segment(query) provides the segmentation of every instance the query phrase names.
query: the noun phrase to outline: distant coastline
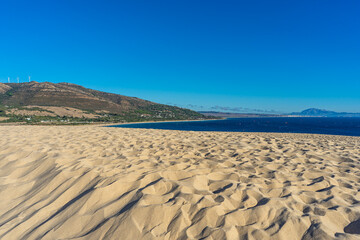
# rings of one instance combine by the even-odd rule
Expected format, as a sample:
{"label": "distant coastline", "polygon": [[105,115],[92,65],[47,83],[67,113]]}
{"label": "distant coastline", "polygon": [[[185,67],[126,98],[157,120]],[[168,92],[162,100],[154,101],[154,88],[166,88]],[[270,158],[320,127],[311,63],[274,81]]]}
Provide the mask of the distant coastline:
{"label": "distant coastline", "polygon": [[207,111],[199,111],[199,113],[203,114],[203,115],[211,117],[211,116],[215,117],[230,118],[240,118],[257,117],[289,117],[290,115],[271,114],[264,114],[246,113],[237,113],[225,112]]}
{"label": "distant coastline", "polygon": [[200,111],[198,112],[206,116],[222,117],[229,118],[236,118],[257,117],[360,117],[360,113],[338,112],[321,109],[314,108],[310,108],[299,112],[295,112],[283,114],[278,114],[256,113],[236,113],[228,112],[206,111]]}

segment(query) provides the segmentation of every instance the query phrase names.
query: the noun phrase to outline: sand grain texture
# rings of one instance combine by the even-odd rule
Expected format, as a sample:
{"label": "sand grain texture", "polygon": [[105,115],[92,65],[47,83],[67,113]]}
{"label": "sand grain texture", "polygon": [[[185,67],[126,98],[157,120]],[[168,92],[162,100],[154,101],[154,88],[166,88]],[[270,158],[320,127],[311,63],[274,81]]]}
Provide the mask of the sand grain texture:
{"label": "sand grain texture", "polygon": [[0,239],[302,239],[359,239],[360,205],[360,168],[359,137],[353,137],[289,134],[188,132],[159,130],[110,128],[90,126],[0,126]]}

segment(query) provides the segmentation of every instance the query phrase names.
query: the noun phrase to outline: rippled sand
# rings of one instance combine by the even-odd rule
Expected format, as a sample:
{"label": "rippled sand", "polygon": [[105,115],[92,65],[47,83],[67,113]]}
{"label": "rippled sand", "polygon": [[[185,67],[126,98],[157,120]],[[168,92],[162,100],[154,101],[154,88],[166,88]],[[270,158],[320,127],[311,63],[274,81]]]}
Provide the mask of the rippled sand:
{"label": "rippled sand", "polygon": [[360,225],[360,137],[351,137],[292,134],[189,132],[158,130],[109,128],[93,126],[0,126],[0,239],[202,239],[356,239],[360,239]]}

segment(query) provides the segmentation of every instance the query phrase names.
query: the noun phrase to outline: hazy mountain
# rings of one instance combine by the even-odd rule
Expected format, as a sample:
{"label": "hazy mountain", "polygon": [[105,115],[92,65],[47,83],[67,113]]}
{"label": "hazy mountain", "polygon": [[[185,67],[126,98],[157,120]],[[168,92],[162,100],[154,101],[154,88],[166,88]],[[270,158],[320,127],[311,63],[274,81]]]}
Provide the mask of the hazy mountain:
{"label": "hazy mountain", "polygon": [[301,112],[295,112],[290,114],[292,115],[305,116],[324,117],[360,117],[360,113],[354,113],[342,112],[338,112],[321,109],[314,108],[310,108],[305,110],[304,110]]}
{"label": "hazy mountain", "polygon": [[266,114],[248,113],[236,113],[226,112],[208,111],[200,111],[198,112],[206,116],[216,117],[229,118],[234,118],[253,117],[279,117],[284,115],[272,114]]}

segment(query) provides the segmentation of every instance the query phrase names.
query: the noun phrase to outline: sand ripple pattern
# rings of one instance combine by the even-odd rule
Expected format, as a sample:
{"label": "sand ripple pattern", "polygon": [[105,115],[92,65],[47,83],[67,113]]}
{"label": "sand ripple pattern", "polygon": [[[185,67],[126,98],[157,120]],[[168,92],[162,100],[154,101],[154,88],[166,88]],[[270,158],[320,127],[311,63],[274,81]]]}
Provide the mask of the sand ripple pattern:
{"label": "sand ripple pattern", "polygon": [[189,132],[158,130],[109,128],[92,126],[53,127],[21,126],[1,126],[0,131],[0,239],[190,239],[360,239],[360,138],[354,137],[290,134]]}

